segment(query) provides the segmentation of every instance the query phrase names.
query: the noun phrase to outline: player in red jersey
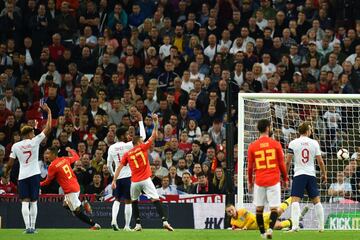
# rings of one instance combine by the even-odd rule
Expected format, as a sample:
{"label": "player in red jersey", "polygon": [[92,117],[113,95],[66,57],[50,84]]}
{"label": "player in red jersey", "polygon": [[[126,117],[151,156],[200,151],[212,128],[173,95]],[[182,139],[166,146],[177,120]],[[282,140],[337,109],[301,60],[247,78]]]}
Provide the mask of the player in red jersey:
{"label": "player in red jersey", "polygon": [[[260,137],[249,145],[248,152],[248,189],[250,193],[254,189],[254,202],[256,206],[256,218],[262,238],[272,239],[272,231],[278,217],[278,212],[277,210],[281,203],[280,171],[281,172],[286,189],[288,186],[288,178],[284,159],[284,155],[282,147],[280,143],[270,137],[271,136],[270,129],[271,125],[270,121],[266,119],[263,119],[258,122],[257,127],[260,133]],[[269,228],[265,234],[264,220],[263,215],[264,207],[266,203],[268,203],[271,211]],[[255,187],[254,188],[253,176],[254,171],[255,173]]]}
{"label": "player in red jersey", "polygon": [[58,157],[58,149],[55,147],[50,147],[45,151],[45,155],[50,159],[51,163],[49,166],[47,178],[39,184],[42,186],[48,185],[52,180],[56,179],[59,184],[63,190],[65,194],[65,202],[69,208],[77,218],[91,226],[91,230],[98,230],[101,228],[99,224],[96,223],[84,213],[84,209],[79,199],[80,187],[75,174],[72,169],[70,165],[79,160],[79,155],[69,147],[65,149],[71,154],[71,157]]}
{"label": "player in red jersey", "polygon": [[136,225],[134,229],[136,231],[140,231],[142,230],[139,211],[138,204],[138,199],[143,191],[153,202],[159,215],[160,215],[163,223],[164,228],[170,231],[175,231],[168,222],[164,211],[161,205],[157,191],[151,179],[152,174],[148,157],[148,151],[150,147],[157,135],[158,127],[158,118],[156,114],[153,114],[154,128],[151,136],[145,144],[140,136],[135,136],[133,139],[133,143],[134,147],[132,149],[125,153],[115,173],[112,184],[112,188],[115,189],[116,187],[116,180],[122,168],[128,164],[130,168],[132,173],[131,180],[131,189],[130,189],[132,204],[133,213],[136,220]]}

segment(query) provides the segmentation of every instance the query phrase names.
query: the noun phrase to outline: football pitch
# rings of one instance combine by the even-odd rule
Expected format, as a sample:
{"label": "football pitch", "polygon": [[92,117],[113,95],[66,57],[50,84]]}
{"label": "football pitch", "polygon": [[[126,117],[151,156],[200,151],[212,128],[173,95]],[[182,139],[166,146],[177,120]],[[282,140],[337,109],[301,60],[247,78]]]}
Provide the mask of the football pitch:
{"label": "football pitch", "polygon": [[[103,229],[99,231],[92,231],[85,229],[39,229],[39,233],[30,235],[22,233],[22,230],[18,229],[0,229],[0,240],[29,240],[33,239],[40,240],[80,240],[84,239],[89,240],[107,240],[114,239],[137,240],[208,240],[212,239],[216,240],[253,239],[261,239],[258,231],[241,231],[219,230],[202,230],[178,229],[173,232],[168,232],[164,230],[156,229],[145,229],[141,232],[125,232],[123,231],[115,232],[109,229]],[[280,231],[275,231],[272,239],[287,240],[332,240],[336,239],[343,240],[355,240],[360,239],[360,231],[326,231],[323,233],[319,233],[316,231],[301,231],[297,233],[288,233]]]}

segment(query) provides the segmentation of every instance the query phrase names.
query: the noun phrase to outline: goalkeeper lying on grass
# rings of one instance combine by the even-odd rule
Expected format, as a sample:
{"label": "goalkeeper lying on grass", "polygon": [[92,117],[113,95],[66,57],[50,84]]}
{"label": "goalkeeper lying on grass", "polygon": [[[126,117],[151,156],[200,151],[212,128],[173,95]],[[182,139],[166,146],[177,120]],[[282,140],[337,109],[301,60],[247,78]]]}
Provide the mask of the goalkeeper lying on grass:
{"label": "goalkeeper lying on grass", "polygon": [[[229,204],[226,208],[226,213],[231,219],[231,225],[233,230],[258,230],[258,226],[256,220],[256,215],[244,208],[239,208],[241,209],[236,210],[235,205]],[[291,229],[292,225],[291,219],[287,219],[282,221],[278,220],[277,221],[274,228],[278,230],[283,229]],[[278,215],[281,216],[291,204],[291,198],[288,198],[282,203],[278,209]],[[268,212],[263,215],[264,217],[265,229],[269,229],[270,217],[270,212]],[[301,213],[300,222],[308,210],[308,207],[305,207]]]}

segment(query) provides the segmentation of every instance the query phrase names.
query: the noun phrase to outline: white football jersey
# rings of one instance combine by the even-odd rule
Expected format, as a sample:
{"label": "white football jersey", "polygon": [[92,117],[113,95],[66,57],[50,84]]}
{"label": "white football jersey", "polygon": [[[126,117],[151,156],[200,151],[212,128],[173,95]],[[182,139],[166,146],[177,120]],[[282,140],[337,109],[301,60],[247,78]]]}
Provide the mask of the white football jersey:
{"label": "white football jersey", "polygon": [[[122,158],[126,152],[130,150],[134,147],[132,141],[126,143],[124,142],[117,142],[110,146],[108,150],[107,165],[112,176],[114,176],[116,170],[119,165]],[[119,179],[131,177],[131,171],[129,165],[125,165],[127,166],[124,166],[119,175],[117,179]],[[140,136],[144,139],[146,138],[146,134],[144,126],[143,121],[139,121],[140,132]],[[115,164],[115,168],[113,168],[113,161]]]}
{"label": "white football jersey", "polygon": [[16,143],[12,147],[10,157],[14,159],[18,158],[20,165],[18,180],[21,180],[41,173],[40,170],[38,160],[39,162],[39,149],[40,143],[45,139],[46,135],[42,132],[31,139],[26,139]]}
{"label": "white football jersey", "polygon": [[[108,152],[107,165],[112,176],[115,174],[115,171],[119,165],[121,160],[125,153],[133,148],[133,144],[131,141],[126,143],[124,142],[118,142],[114,144],[109,147]],[[122,169],[118,177],[118,179],[126,178],[131,177],[131,171],[129,165],[125,165]],[[114,170],[112,165],[114,161],[115,165],[115,170]]]}
{"label": "white football jersey", "polygon": [[293,154],[294,158],[294,176],[305,175],[316,176],[315,168],[315,164],[316,156],[322,155],[319,144],[317,141],[305,136],[302,136],[294,140],[289,143],[288,150],[289,153]]}

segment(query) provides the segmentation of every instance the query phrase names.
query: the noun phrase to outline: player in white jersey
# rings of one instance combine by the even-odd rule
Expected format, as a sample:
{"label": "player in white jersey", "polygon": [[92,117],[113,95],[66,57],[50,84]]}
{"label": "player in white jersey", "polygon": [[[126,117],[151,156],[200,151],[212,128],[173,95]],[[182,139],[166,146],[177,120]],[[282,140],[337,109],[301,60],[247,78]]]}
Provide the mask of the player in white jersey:
{"label": "player in white jersey", "polygon": [[315,167],[315,159],[318,163],[321,171],[321,177],[322,183],[326,183],[327,179],[327,175],[325,165],[321,155],[321,152],[319,144],[316,140],[310,138],[312,131],[310,123],[305,122],[300,124],[299,129],[300,137],[290,142],[288,148],[288,153],[286,159],[286,164],[288,171],[292,160],[294,157],[294,174],[291,192],[292,201],[291,208],[291,218],[293,222],[292,231],[299,231],[300,206],[299,203],[303,197],[305,188],[309,197],[312,201],[314,205],[316,216],[318,220],[318,229],[320,232],[324,231],[324,211],[320,199],[317,183]]}
{"label": "player in white jersey", "polygon": [[5,174],[7,177],[13,165],[16,158],[18,159],[20,166],[18,180],[19,197],[22,202],[22,213],[26,228],[25,233],[31,234],[36,232],[35,227],[37,212],[37,200],[39,195],[40,185],[40,169],[38,161],[39,161],[39,148],[40,144],[50,132],[51,130],[52,117],[50,108],[45,103],[41,107],[45,112],[46,110],[48,116],[46,125],[43,131],[35,137],[34,130],[31,126],[25,126],[21,128],[21,135],[23,140],[14,144],[12,147],[9,160]]}
{"label": "player in white jersey", "polygon": [[[111,225],[114,231],[118,231],[117,217],[120,205],[120,200],[124,200],[125,204],[124,212],[125,220],[125,225],[124,230],[127,231],[131,230],[130,228],[130,224],[132,213],[132,203],[130,194],[131,180],[131,171],[128,165],[123,168],[118,177],[116,181],[117,185],[116,189],[113,190],[113,196],[116,198],[113,204],[112,209],[112,220]],[[127,133],[128,129],[125,127],[120,127],[116,133],[119,142],[115,143],[109,147],[108,152],[107,165],[113,177],[115,172],[113,167],[113,163],[115,163],[115,170],[120,165],[120,161],[125,153],[133,148],[133,144],[131,138]],[[140,131],[140,136],[144,139],[146,138],[146,134],[143,122],[141,113],[137,111],[136,116],[139,123]]]}

